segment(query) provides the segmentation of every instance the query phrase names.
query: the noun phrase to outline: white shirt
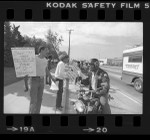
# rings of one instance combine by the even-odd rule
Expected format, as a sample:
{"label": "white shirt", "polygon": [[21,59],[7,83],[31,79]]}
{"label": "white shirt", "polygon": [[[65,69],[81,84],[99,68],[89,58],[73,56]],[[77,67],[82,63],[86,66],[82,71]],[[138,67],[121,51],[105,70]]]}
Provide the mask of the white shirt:
{"label": "white shirt", "polygon": [[65,77],[65,65],[63,61],[60,61],[57,65],[55,72],[55,77],[59,79],[62,79],[62,81]]}
{"label": "white shirt", "polygon": [[46,74],[45,70],[47,66],[48,61],[47,63],[48,60],[46,58],[42,58],[42,59],[37,56],[39,55],[36,55],[36,76],[45,76]]}
{"label": "white shirt", "polygon": [[96,80],[96,76],[95,78],[94,72],[92,72],[92,76],[91,83],[92,89],[95,90],[97,89]]}
{"label": "white shirt", "polygon": [[76,71],[78,72],[78,76],[82,77],[81,76],[81,70]]}

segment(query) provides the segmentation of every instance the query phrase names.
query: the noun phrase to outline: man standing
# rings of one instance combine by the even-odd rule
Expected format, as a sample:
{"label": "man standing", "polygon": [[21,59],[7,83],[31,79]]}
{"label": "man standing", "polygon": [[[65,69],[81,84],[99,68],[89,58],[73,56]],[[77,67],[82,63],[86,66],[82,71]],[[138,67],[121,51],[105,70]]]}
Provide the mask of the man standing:
{"label": "man standing", "polygon": [[44,88],[44,76],[49,73],[47,66],[47,62],[46,58],[45,58],[49,50],[47,50],[49,49],[43,46],[42,45],[39,49],[39,55],[36,56],[36,75],[35,77],[31,77],[31,84],[30,97],[31,95],[30,108],[29,113],[32,114],[39,114],[40,112],[41,105],[42,101],[43,92]]}
{"label": "man standing", "polygon": [[89,84],[90,82],[89,89],[91,90],[95,90],[95,94],[94,96],[99,98],[100,103],[102,106],[102,114],[111,114],[110,106],[109,106],[108,102],[108,98],[109,94],[108,94],[110,87],[110,80],[108,74],[103,70],[99,68],[99,63],[98,59],[93,58],[93,59],[90,60],[90,70],[91,72],[89,76]]}
{"label": "man standing", "polygon": [[[50,73],[51,67],[51,65],[52,55],[49,55],[46,59],[48,60],[48,63],[47,66]],[[48,85],[51,86],[51,77],[48,76],[48,74],[46,74],[46,84],[50,84]]]}
{"label": "man standing", "polygon": [[62,103],[63,86],[63,81],[65,78],[65,64],[69,62],[69,56],[65,54],[61,54],[59,57],[59,61],[60,60],[58,64],[57,65],[55,73],[55,77],[56,79],[54,80],[58,81],[58,88],[56,100],[56,109],[60,110],[61,111],[63,107],[62,107],[61,103]]}

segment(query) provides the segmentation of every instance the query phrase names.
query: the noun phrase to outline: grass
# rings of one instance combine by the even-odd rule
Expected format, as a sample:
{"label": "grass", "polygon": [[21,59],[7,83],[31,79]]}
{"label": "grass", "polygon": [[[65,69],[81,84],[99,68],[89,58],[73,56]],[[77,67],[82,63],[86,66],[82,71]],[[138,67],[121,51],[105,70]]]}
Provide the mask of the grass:
{"label": "grass", "polygon": [[17,78],[15,73],[15,69],[11,67],[4,67],[4,86],[6,86],[14,83],[19,81],[23,79],[24,78]]}

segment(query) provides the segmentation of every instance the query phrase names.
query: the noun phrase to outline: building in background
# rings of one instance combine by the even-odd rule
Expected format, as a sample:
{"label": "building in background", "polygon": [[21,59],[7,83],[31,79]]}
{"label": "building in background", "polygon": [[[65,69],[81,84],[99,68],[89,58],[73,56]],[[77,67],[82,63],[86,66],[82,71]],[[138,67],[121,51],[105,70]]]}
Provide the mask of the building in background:
{"label": "building in background", "polygon": [[112,60],[112,64],[115,66],[122,66],[122,57],[117,57]]}
{"label": "building in background", "polygon": [[99,59],[100,66],[101,65],[107,65],[107,63],[108,59],[106,58],[102,59]]}
{"label": "building in background", "polygon": [[122,66],[122,57],[116,57],[114,58],[108,58],[107,61],[107,65],[114,66]]}

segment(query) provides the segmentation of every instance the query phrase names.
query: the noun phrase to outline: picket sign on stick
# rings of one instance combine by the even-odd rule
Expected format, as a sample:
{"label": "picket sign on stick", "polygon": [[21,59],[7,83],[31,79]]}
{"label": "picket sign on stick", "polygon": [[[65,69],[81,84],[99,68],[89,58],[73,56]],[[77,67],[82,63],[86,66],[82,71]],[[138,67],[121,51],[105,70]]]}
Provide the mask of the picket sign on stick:
{"label": "picket sign on stick", "polygon": [[36,65],[35,52],[35,48],[31,47],[13,47],[15,48],[11,48],[14,64],[15,67],[16,77],[23,77],[27,75],[30,76],[36,76]]}
{"label": "picket sign on stick", "polygon": [[74,81],[78,75],[78,73],[72,65],[66,65],[65,71],[67,76],[69,79],[69,80]]}
{"label": "picket sign on stick", "polygon": [[81,79],[86,79],[88,77],[86,75],[81,72],[80,68],[73,63],[74,64],[68,66],[72,69],[72,71],[73,73],[71,74],[75,76],[76,79],[77,76],[81,76],[83,78]]}

